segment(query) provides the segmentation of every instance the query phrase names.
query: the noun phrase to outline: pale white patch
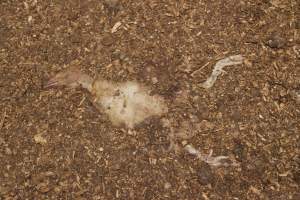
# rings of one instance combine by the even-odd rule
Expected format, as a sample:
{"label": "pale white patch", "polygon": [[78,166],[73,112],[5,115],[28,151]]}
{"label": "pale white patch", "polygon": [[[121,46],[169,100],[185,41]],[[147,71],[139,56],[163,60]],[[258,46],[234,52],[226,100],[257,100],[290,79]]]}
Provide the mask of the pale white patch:
{"label": "pale white patch", "polygon": [[102,107],[103,111],[107,114],[114,125],[121,125],[123,124],[129,128],[134,128],[134,126],[142,122],[147,118],[155,115],[159,116],[166,112],[167,112],[167,107],[160,96],[150,96],[147,89],[141,86],[136,82],[115,83],[105,80],[98,79],[94,83],[93,87],[92,94],[96,95],[97,99],[97,104]]}

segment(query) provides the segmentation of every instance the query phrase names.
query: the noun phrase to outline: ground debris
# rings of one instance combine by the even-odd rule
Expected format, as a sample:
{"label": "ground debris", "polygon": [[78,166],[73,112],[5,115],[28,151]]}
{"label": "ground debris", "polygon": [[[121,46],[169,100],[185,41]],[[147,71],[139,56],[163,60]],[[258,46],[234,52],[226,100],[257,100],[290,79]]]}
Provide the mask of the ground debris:
{"label": "ground debris", "polygon": [[105,5],[109,8],[116,8],[118,5],[120,1],[121,0],[104,0]]}
{"label": "ground debris", "polygon": [[271,48],[278,49],[283,48],[286,44],[286,40],[283,38],[277,35],[273,35],[269,37],[266,43],[268,47],[269,46]]}
{"label": "ground debris", "polygon": [[0,131],[4,125],[5,120],[6,116],[6,110],[5,110],[2,117],[0,121]]}
{"label": "ground debris", "polygon": [[201,161],[205,162],[211,166],[215,167],[226,166],[224,167],[231,166],[239,166],[239,164],[235,161],[231,161],[229,157],[227,156],[219,156],[213,157],[212,155],[213,151],[209,151],[211,152],[207,155],[202,154],[199,150],[195,149],[192,145],[189,144],[184,147],[184,148],[188,153],[195,156],[201,160]]}
{"label": "ground debris", "polygon": [[43,136],[43,135],[39,133],[40,134],[36,134],[34,137],[34,141],[39,144],[43,145],[47,143],[47,141]]}
{"label": "ground debris", "polygon": [[209,164],[205,163],[204,163],[200,164],[200,165],[197,170],[197,175],[198,181],[201,185],[205,185],[212,184],[215,180],[215,176]]}
{"label": "ground debris", "polygon": [[290,93],[293,99],[298,103],[300,103],[300,89],[299,91],[295,90],[292,90]]}
{"label": "ground debris", "polygon": [[113,33],[117,32],[120,27],[122,24],[121,22],[116,22],[118,23],[114,23],[116,24],[112,27],[111,32],[112,33]]}
{"label": "ground debris", "polygon": [[48,182],[40,182],[42,183],[37,184],[36,188],[39,192],[44,193],[46,193],[50,191],[51,189]]}
{"label": "ground debris", "polygon": [[206,89],[208,89],[212,87],[217,79],[218,76],[223,72],[223,68],[226,66],[228,66],[242,64],[244,59],[243,56],[239,55],[233,55],[235,56],[230,56],[221,60],[218,61],[215,65],[213,71],[211,75],[205,82],[200,84],[200,87],[202,87]]}

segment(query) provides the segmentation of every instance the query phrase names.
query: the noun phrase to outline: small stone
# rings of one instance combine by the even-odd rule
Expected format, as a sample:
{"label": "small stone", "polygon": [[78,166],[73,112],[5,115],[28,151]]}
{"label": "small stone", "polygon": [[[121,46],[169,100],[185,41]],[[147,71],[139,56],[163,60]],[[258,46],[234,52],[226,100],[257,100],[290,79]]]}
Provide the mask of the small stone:
{"label": "small stone", "polygon": [[279,36],[275,35],[276,36],[272,36],[268,39],[267,44],[270,48],[277,48],[275,49],[283,48],[286,44],[286,40],[283,38]]}
{"label": "small stone", "polygon": [[114,41],[113,37],[109,34],[108,34],[104,36],[102,40],[102,44],[105,46],[111,46],[112,45]]}
{"label": "small stone", "polygon": [[243,145],[240,141],[236,141],[234,147],[233,151],[235,155],[237,160],[241,162],[241,161],[246,160],[246,151],[245,147],[246,148],[244,144]]}

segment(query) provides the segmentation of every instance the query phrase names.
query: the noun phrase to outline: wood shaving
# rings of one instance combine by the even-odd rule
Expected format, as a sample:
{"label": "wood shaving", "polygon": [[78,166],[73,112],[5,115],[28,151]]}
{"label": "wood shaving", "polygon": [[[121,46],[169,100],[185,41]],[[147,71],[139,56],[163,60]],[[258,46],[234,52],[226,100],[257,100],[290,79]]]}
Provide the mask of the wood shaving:
{"label": "wood shaving", "polygon": [[111,33],[113,33],[117,32],[120,27],[122,24],[121,22],[117,22],[113,27],[111,31]]}

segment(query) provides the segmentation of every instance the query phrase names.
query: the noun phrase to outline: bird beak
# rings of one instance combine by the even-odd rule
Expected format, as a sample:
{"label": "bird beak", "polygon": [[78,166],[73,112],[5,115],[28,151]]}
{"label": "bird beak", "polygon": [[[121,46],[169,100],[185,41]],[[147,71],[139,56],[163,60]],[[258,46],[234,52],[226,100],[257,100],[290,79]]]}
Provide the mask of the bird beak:
{"label": "bird beak", "polygon": [[78,70],[69,70],[71,69],[59,72],[54,76],[49,79],[44,86],[46,88],[56,87],[65,86],[71,88],[73,88],[79,86],[79,84],[78,80],[82,79],[82,73]]}

